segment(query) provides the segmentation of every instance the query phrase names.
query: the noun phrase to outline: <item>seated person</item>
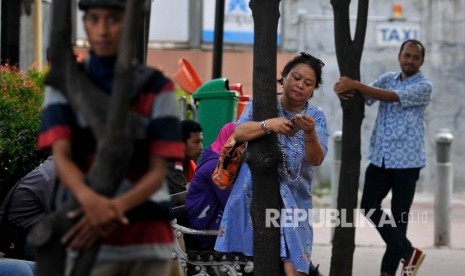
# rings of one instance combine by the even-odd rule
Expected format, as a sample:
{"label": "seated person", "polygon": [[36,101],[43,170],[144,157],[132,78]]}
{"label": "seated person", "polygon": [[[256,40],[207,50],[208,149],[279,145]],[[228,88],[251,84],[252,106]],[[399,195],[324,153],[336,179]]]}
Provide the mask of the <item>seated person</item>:
{"label": "seated person", "polygon": [[[223,146],[231,135],[234,133],[235,123],[231,122],[222,127],[218,136],[211,146],[205,149],[199,162],[198,166],[191,183],[187,194],[185,206],[185,212],[186,226],[194,229],[203,230],[218,230],[224,209],[232,188],[222,190],[213,183],[212,176],[215,169]],[[216,236],[209,237],[201,236],[193,236],[185,235],[187,248],[198,250],[213,250],[216,238]]]}
{"label": "seated person", "polygon": [[[42,218],[44,214],[52,212],[53,205],[53,197],[56,180],[56,174],[52,156],[51,156],[29,173],[18,181],[18,182],[8,194],[0,208],[0,220],[1,222],[9,204],[7,220],[21,231],[27,234],[38,221]],[[10,256],[6,255],[6,257],[30,260],[34,259],[31,245],[27,241],[26,243],[24,256]]]}
{"label": "seated person", "polygon": [[36,274],[36,266],[35,262],[23,260],[4,258],[2,252],[0,252],[0,275],[11,276],[32,276]]}
{"label": "seated person", "polygon": [[167,180],[170,194],[173,194],[186,191],[186,184],[192,180],[196,166],[195,160],[200,157],[203,147],[203,143],[202,128],[200,124],[192,120],[183,120],[181,123],[182,137],[185,147],[185,157],[183,161],[174,161],[168,163],[168,169]]}

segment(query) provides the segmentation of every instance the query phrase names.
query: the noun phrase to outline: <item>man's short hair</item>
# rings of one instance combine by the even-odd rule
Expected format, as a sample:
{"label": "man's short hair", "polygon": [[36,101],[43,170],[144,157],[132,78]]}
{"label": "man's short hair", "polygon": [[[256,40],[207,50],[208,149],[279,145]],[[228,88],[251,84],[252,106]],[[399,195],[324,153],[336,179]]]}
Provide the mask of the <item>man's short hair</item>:
{"label": "man's short hair", "polygon": [[409,39],[407,40],[406,40],[402,43],[399,51],[399,55],[400,55],[403,49],[407,43],[412,43],[421,47],[421,52],[423,60],[425,56],[425,49],[423,45],[419,40],[413,39]]}
{"label": "man's short hair", "polygon": [[202,132],[202,128],[200,124],[197,122],[193,120],[183,120],[182,122],[181,120],[182,138],[184,143],[187,143],[187,141],[189,138],[191,133]]}

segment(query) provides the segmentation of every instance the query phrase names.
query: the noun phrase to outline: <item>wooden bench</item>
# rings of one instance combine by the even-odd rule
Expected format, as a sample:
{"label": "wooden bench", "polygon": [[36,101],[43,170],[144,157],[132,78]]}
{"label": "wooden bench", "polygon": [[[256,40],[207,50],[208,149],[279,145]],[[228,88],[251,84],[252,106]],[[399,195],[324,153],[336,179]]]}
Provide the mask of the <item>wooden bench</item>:
{"label": "wooden bench", "polygon": [[225,275],[236,276],[244,275],[244,273],[251,273],[253,270],[253,263],[250,258],[240,254],[223,253],[214,251],[197,251],[186,248],[184,240],[184,235],[211,236],[218,236],[218,230],[198,230],[185,227],[177,222],[181,221],[184,214],[184,205],[187,192],[180,193],[171,195],[172,206],[171,211],[173,231],[176,237],[175,246],[173,254],[173,259],[178,261],[179,275],[186,276],[186,269],[189,265],[191,269],[195,269],[195,273],[191,274],[198,276],[217,275],[221,276]]}

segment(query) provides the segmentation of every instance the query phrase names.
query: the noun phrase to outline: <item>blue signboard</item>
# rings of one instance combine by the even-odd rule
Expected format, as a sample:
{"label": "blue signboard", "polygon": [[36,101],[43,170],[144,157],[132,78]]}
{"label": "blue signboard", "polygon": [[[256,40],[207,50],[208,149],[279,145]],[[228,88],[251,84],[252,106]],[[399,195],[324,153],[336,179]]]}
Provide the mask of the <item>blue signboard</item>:
{"label": "blue signboard", "polygon": [[[223,41],[226,43],[247,44],[253,44],[254,36],[254,27],[252,13],[248,5],[249,0],[225,0],[224,31]],[[202,36],[204,42],[213,42],[214,36],[215,1],[216,0],[204,0],[203,13],[203,31]],[[277,44],[281,42],[280,28],[278,26],[277,35]]]}

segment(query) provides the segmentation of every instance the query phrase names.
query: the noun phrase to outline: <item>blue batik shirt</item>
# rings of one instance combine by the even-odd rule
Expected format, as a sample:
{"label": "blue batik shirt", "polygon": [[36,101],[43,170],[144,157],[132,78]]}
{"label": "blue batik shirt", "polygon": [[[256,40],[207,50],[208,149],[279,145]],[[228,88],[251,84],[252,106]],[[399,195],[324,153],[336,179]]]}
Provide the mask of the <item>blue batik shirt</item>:
{"label": "blue batik shirt", "polygon": [[[390,72],[381,76],[370,85],[395,92],[399,98],[399,102],[386,102],[380,101],[378,113],[370,142],[368,158],[376,166],[382,167],[383,160],[386,168],[420,168],[425,166],[426,161],[424,148],[425,132],[425,125],[424,120],[426,107],[431,102],[432,88],[432,84],[421,72],[409,77],[402,81],[400,72]],[[372,99],[367,99],[366,104],[370,106],[376,101]]]}

